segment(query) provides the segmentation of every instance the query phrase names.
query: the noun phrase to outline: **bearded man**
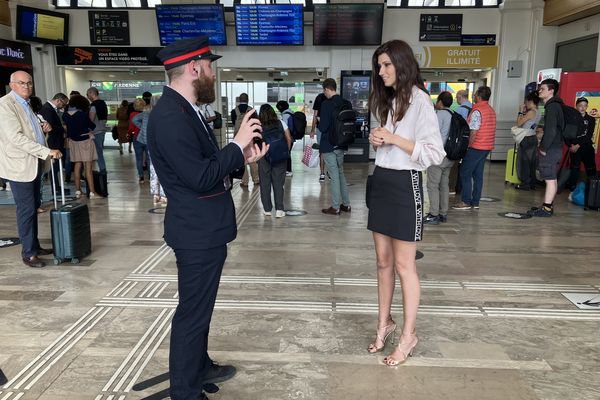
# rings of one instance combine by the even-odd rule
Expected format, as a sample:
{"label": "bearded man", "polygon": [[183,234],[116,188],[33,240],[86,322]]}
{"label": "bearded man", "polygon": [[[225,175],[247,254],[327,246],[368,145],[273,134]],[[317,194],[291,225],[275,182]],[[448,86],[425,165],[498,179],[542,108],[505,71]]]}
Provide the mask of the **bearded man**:
{"label": "bearded man", "polygon": [[155,170],[169,200],[164,221],[164,239],[174,251],[178,270],[178,284],[179,302],[172,322],[169,363],[171,386],[170,397],[175,400],[207,399],[202,389],[205,384],[221,382],[231,378],[235,373],[234,366],[219,366],[212,361],[207,352],[209,329],[222,270],[227,255],[227,244],[235,239],[237,232],[234,204],[230,193],[231,183],[229,175],[248,163],[257,161],[266,154],[269,146],[258,147],[252,140],[261,136],[261,127],[258,119],[251,119],[252,109],[245,114],[240,131],[233,141],[220,149],[213,133],[196,104],[215,101],[215,77],[210,63],[221,57],[210,52],[207,35],[196,38],[178,41],[162,49],[157,55],[165,67],[169,81],[160,99],[150,114],[147,131],[149,149]]}

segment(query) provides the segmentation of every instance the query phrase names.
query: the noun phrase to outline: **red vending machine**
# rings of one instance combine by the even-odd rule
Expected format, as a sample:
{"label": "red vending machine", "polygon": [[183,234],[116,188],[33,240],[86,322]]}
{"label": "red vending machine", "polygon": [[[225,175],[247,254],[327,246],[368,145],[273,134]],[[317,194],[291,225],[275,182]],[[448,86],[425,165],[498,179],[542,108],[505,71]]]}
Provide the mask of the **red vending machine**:
{"label": "red vending machine", "polygon": [[576,98],[583,97],[587,97],[589,104],[587,112],[596,119],[594,138],[594,142],[596,150],[596,167],[600,170],[600,149],[599,142],[600,120],[600,72],[564,72],[561,74],[559,95],[567,105],[575,107]]}

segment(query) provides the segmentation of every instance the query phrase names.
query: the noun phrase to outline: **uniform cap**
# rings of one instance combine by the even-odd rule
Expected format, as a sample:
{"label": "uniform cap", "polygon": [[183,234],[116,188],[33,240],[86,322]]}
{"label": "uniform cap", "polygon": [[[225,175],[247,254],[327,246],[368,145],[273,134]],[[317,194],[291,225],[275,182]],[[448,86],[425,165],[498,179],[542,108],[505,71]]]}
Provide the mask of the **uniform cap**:
{"label": "uniform cap", "polygon": [[183,65],[193,60],[207,59],[213,61],[222,57],[211,52],[208,41],[208,36],[200,36],[195,38],[185,39],[177,41],[165,47],[159,51],[157,55],[167,70]]}

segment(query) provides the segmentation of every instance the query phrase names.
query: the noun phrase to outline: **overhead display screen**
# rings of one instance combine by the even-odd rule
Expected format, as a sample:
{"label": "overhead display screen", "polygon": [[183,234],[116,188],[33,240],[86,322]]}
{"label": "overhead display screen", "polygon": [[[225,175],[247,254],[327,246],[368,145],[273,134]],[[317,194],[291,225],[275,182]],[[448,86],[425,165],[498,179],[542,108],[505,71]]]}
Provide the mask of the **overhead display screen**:
{"label": "overhead display screen", "polygon": [[352,45],[356,46],[381,45],[384,4],[359,4],[314,4],[313,45]]}
{"label": "overhead display screen", "polygon": [[278,4],[276,5],[235,5],[235,12],[236,40],[237,45],[304,45],[303,17],[303,8],[302,4]]}
{"label": "overhead display screen", "polygon": [[16,39],[21,40],[63,45],[68,43],[68,27],[69,15],[50,11],[26,7],[18,5],[17,10]]}
{"label": "overhead display screen", "polygon": [[197,4],[199,5],[156,5],[155,9],[159,33],[160,43],[163,47],[178,40],[192,38],[204,35],[209,36],[209,45],[226,45],[227,43],[223,9],[223,5]]}

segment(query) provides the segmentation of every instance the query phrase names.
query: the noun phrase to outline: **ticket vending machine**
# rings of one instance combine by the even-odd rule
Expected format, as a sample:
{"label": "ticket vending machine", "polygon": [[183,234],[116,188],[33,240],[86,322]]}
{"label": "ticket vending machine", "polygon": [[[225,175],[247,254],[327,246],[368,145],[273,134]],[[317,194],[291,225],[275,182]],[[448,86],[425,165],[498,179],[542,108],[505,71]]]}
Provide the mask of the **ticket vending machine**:
{"label": "ticket vending machine", "polygon": [[341,71],[341,88],[340,93],[343,98],[351,102],[353,108],[357,113],[356,137],[354,143],[350,145],[345,157],[345,162],[368,162],[370,146],[368,140],[368,134],[370,130],[370,115],[368,107],[368,101],[371,88],[371,70],[366,71]]}

